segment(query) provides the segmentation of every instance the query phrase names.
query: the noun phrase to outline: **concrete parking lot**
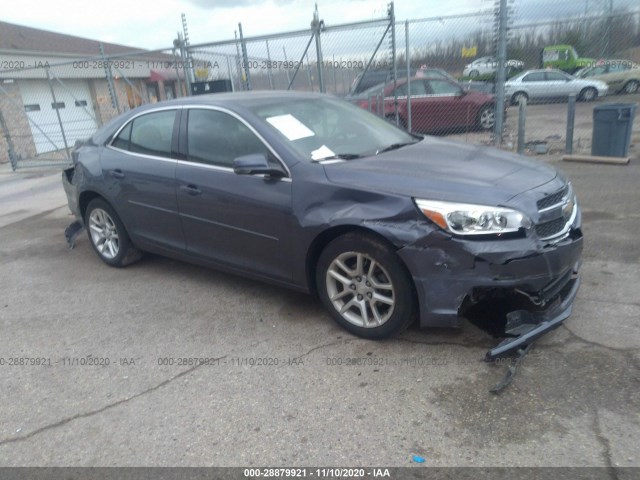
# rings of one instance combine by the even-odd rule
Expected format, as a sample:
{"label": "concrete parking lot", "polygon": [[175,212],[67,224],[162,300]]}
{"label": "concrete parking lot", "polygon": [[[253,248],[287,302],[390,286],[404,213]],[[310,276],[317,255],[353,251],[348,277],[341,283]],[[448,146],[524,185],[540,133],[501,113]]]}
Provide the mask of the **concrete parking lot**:
{"label": "concrete parking lot", "polygon": [[67,250],[62,231],[71,221],[57,172],[26,170],[11,174],[4,164],[0,173],[0,466],[318,466],[410,466],[413,454],[423,457],[427,466],[601,466],[614,479],[618,467],[640,467],[637,442],[640,437],[640,264],[640,157],[636,146],[630,166],[563,164],[556,155],[543,158],[564,170],[574,183],[584,214],[585,247],[582,285],[572,317],[562,327],[538,341],[523,362],[513,384],[497,396],[488,391],[506,372],[505,364],[487,364],[481,359],[496,340],[468,322],[461,330],[411,329],[390,341],[376,342],[355,338],[338,327],[312,297],[152,255],[125,269],[111,269],[98,260],[84,235],[73,250]]}

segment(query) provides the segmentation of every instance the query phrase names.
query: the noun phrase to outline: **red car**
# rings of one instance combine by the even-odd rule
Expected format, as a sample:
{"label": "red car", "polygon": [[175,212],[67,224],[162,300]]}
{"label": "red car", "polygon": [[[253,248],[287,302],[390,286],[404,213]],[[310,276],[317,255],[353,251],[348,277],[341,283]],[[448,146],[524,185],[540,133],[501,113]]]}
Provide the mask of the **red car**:
{"label": "red car", "polygon": [[[472,91],[465,91],[459,83],[441,77],[429,76],[427,77],[413,77],[410,82],[412,130],[418,132],[444,132],[464,128],[491,130],[495,125],[494,104],[494,95]],[[373,87],[351,100],[361,107],[384,116],[395,123],[394,106],[394,86],[392,81],[384,86]],[[398,101],[398,111],[401,124],[406,128],[408,124],[407,91],[407,79],[401,79],[396,82],[396,90]]]}

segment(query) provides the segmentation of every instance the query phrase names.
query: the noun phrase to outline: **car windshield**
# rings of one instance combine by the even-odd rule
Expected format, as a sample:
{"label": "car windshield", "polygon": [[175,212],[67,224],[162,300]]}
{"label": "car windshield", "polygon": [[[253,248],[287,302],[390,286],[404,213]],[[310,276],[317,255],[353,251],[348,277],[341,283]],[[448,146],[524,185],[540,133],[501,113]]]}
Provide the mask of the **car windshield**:
{"label": "car windshield", "polygon": [[573,74],[577,78],[583,78],[589,76],[594,67],[585,67],[581,69],[580,69]]}
{"label": "car windshield", "polygon": [[411,135],[392,125],[386,121],[360,108],[343,101],[326,97],[301,99],[297,98],[253,107],[251,111],[259,117],[305,158],[315,161],[330,159],[351,159],[374,155],[392,147],[396,148],[418,141],[417,137]]}

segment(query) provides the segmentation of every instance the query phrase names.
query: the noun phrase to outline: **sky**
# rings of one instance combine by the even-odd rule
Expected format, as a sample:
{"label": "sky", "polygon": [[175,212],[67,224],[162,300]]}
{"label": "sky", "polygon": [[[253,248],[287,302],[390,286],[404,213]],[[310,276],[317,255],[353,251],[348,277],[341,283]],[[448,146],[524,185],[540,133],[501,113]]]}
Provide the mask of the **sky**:
{"label": "sky", "polygon": [[[186,14],[191,44],[233,39],[238,22],[242,22],[244,36],[260,35],[308,28],[312,19],[315,2],[307,0],[184,0],[180,1],[162,0],[112,0],[98,3],[92,0],[79,4],[77,0],[35,1],[26,0],[18,2],[3,2],[1,17],[3,21],[109,42],[150,49],[170,47],[178,31],[182,31],[181,12]],[[319,0],[320,18],[332,24],[386,17],[386,2],[375,0]],[[426,16],[424,0],[402,0],[396,4],[396,18],[420,18]],[[485,1],[449,0],[448,5],[442,12],[468,11],[470,4],[486,3]]]}
{"label": "sky", "polygon": [[[191,44],[195,44],[232,39],[240,21],[245,37],[296,30],[308,29],[314,9],[314,1],[305,0],[113,0],[106,2],[86,1],[80,4],[75,0],[38,1],[24,0],[3,3],[1,17],[3,21],[129,46],[150,49],[170,47],[178,31],[182,31],[181,12],[186,14]],[[396,19],[403,20],[475,12],[492,8],[495,0],[395,0]],[[319,16],[328,25],[386,17],[387,2],[376,0],[318,0]],[[544,16],[564,14],[558,9],[569,8],[573,11],[587,9],[602,8],[609,0],[511,0],[516,12],[525,20],[538,20]],[[634,6],[637,0],[614,0],[616,6],[624,4]]]}
{"label": "sky", "polygon": [[[184,0],[180,1],[162,0],[113,0],[99,3],[93,0],[80,4],[75,0],[37,1],[26,0],[18,2],[4,2],[1,17],[3,21],[109,42],[149,49],[170,47],[178,31],[182,31],[181,12],[186,14],[191,44],[232,39],[240,21],[245,36],[259,35],[308,28],[313,14],[314,2],[309,0]],[[327,25],[386,17],[387,2],[376,0],[318,0],[320,16]],[[430,0],[396,0],[395,5],[397,19],[420,18],[461,13],[492,8],[492,0],[449,0],[445,2]]]}

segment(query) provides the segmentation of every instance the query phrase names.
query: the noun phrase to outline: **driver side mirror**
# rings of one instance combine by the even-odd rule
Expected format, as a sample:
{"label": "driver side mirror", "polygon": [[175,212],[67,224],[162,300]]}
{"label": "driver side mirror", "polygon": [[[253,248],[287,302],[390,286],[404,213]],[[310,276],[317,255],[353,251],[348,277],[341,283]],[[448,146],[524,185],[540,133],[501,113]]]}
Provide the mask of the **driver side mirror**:
{"label": "driver side mirror", "polygon": [[241,175],[253,175],[262,174],[273,177],[280,178],[286,175],[284,173],[281,169],[275,168],[269,164],[267,156],[263,154],[251,154],[238,157],[233,160],[233,168],[235,173]]}

